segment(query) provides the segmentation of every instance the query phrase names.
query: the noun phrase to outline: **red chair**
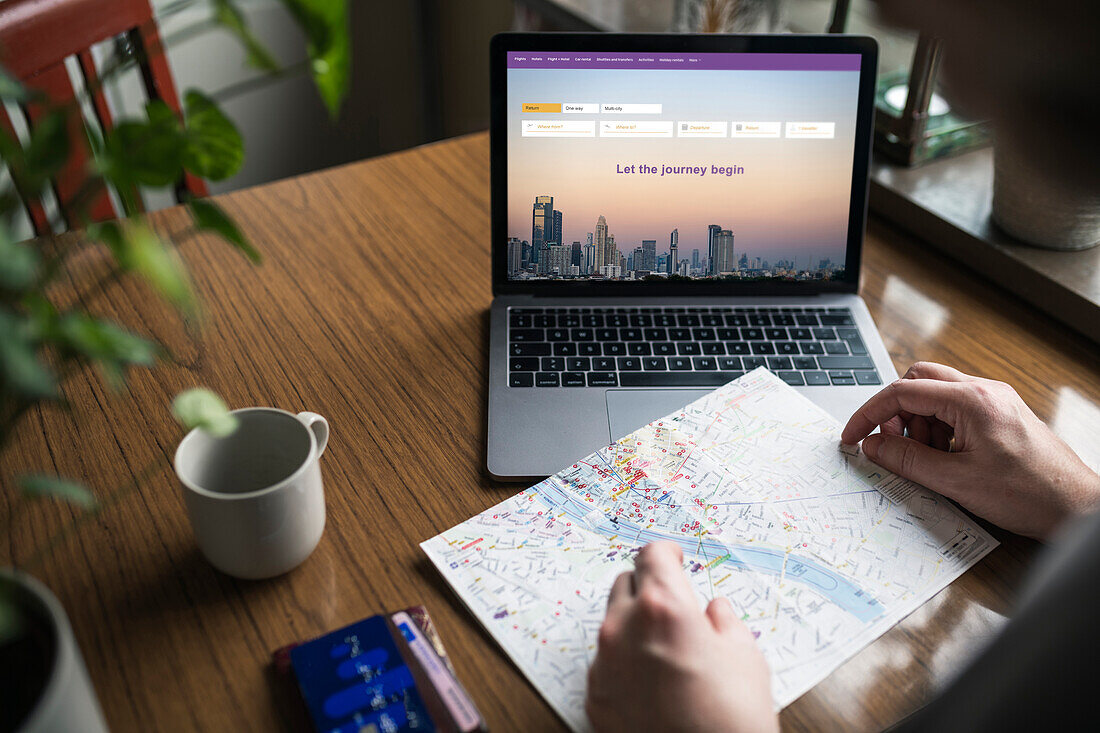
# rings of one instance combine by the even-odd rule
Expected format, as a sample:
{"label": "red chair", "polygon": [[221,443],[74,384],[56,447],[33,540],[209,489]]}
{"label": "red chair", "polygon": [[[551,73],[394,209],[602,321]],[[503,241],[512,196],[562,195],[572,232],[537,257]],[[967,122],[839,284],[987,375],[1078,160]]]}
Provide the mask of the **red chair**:
{"label": "red chair", "polygon": [[[0,59],[8,72],[29,88],[42,91],[50,102],[64,104],[76,97],[65,63],[67,57],[76,56],[86,87],[90,91],[95,115],[104,133],[112,128],[112,119],[90,48],[95,43],[123,35],[132,47],[138,60],[145,92],[150,100],[161,100],[179,115],[182,110],[148,0],[0,0]],[[90,153],[81,117],[73,115],[69,124],[70,156],[52,184],[63,216],[70,229],[84,225],[71,201],[87,182]],[[123,213],[115,211],[105,188],[101,185],[92,194],[91,217],[96,221],[115,218]],[[37,236],[51,233],[50,225],[41,201],[24,196],[23,200]],[[196,196],[208,195],[204,181],[187,173],[176,191],[177,201],[186,193]],[[22,110],[31,124],[44,113],[39,105],[31,104]],[[0,105],[0,123],[15,138],[14,129],[6,110]]]}

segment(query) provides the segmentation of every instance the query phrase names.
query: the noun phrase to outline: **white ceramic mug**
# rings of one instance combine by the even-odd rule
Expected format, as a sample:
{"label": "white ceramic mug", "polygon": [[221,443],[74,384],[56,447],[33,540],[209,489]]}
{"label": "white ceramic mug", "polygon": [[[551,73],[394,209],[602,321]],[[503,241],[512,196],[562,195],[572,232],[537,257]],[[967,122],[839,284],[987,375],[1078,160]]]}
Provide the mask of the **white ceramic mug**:
{"label": "white ceramic mug", "polygon": [[174,458],[175,470],[184,487],[185,502],[196,540],[205,557],[220,571],[239,578],[254,579],[271,577],[285,573],[302,563],[319,543],[325,523],[325,506],[319,460],[327,445],[329,430],[327,419],[313,412],[291,413],[272,408],[247,408],[232,411],[240,423],[235,433],[218,439],[199,429],[192,430],[179,444]]}

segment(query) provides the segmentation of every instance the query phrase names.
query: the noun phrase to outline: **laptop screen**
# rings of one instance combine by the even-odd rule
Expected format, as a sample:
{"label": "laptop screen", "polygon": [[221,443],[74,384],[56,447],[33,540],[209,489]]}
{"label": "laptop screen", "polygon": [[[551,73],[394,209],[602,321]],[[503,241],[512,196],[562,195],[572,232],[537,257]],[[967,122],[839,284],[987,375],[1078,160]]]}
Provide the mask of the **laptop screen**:
{"label": "laptop screen", "polygon": [[676,282],[690,289],[691,283],[844,280],[849,235],[861,62],[859,53],[641,53],[508,51],[506,55],[507,222],[506,271],[509,281]]}

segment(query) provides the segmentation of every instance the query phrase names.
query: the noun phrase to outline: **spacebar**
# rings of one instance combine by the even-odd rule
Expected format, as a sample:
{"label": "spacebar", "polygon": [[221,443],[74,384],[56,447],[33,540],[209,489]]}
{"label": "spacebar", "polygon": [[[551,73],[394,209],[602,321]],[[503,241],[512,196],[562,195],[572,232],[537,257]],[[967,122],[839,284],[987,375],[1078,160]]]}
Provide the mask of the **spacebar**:
{"label": "spacebar", "polygon": [[744,374],[712,371],[705,372],[619,372],[620,386],[626,387],[631,386],[720,386]]}

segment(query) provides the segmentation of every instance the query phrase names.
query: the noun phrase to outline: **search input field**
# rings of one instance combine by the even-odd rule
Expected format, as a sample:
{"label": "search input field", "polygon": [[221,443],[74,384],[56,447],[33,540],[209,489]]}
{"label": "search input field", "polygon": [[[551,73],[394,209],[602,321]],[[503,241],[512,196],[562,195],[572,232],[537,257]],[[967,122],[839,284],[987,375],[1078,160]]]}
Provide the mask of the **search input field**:
{"label": "search input field", "polygon": [[521,137],[595,137],[595,120],[523,120],[521,124]]}
{"label": "search input field", "polygon": [[781,135],[781,122],[732,121],[732,125],[731,136],[735,138],[779,138]]}
{"label": "search input field", "polygon": [[681,121],[676,123],[677,133],[678,137],[708,138],[723,137],[727,137],[727,123],[724,121]]}
{"label": "search input field", "polygon": [[835,131],[835,122],[786,122],[786,138],[814,138],[833,139]]}
{"label": "search input field", "polygon": [[673,121],[659,121],[651,120],[649,121],[600,121],[600,136],[608,138],[673,138]]}

